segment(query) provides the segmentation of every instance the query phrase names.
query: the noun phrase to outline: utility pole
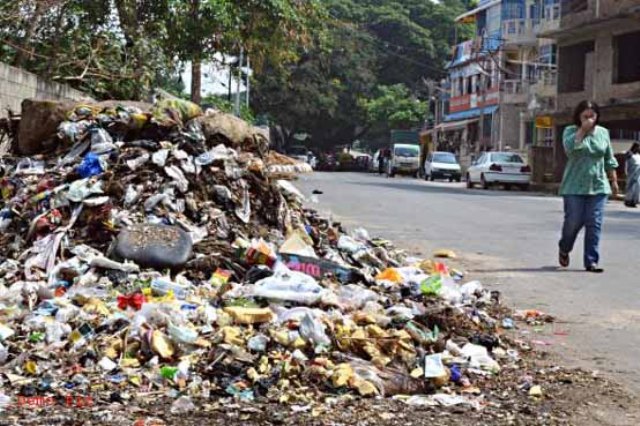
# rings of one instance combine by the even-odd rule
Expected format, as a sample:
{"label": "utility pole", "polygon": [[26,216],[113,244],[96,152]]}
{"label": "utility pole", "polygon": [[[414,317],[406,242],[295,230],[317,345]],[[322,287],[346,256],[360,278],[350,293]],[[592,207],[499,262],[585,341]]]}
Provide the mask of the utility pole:
{"label": "utility pole", "polygon": [[[480,146],[486,149],[486,145],[484,135],[484,108],[486,101],[486,84],[487,76],[483,73],[480,74],[481,78],[480,88],[481,94],[480,108],[479,127],[479,142],[476,147],[476,153],[480,153]],[[491,76],[488,77],[491,78]]]}
{"label": "utility pole", "polygon": [[244,59],[244,50],[242,46],[240,48],[240,54],[238,64],[237,88],[236,94],[235,105],[235,115],[240,118],[240,92],[242,80],[242,67]]}
{"label": "utility pole", "polygon": [[246,86],[246,105],[248,109],[250,105],[250,79],[251,75],[250,70],[250,60],[249,55],[247,55]]}

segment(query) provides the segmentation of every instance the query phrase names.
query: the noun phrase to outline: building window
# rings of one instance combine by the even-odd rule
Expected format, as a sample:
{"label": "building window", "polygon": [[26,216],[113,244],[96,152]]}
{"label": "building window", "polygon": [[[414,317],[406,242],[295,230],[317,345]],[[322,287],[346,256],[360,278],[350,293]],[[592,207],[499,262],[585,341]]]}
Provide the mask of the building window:
{"label": "building window", "polygon": [[613,84],[621,84],[640,81],[640,55],[638,55],[638,46],[640,46],[640,31],[621,35],[613,38],[614,55],[613,62]]}
{"label": "building window", "polygon": [[546,44],[540,46],[539,53],[540,51],[540,56],[539,60],[542,64],[549,65],[555,65],[557,58],[557,44]]}
{"label": "building window", "polygon": [[594,41],[589,41],[569,46],[560,47],[559,52],[559,72],[558,89],[559,93],[583,92],[585,87],[586,67],[586,55],[594,50]]}
{"label": "building window", "polygon": [[470,94],[474,93],[473,88],[473,80],[471,76],[469,76],[466,80],[467,87],[466,88],[467,92],[465,93]]}
{"label": "building window", "polygon": [[502,20],[521,19],[526,19],[526,13],[525,2],[522,0],[503,0],[502,5]]}
{"label": "building window", "polygon": [[576,13],[588,10],[588,0],[562,0],[561,5],[561,11],[563,16],[567,14]]}

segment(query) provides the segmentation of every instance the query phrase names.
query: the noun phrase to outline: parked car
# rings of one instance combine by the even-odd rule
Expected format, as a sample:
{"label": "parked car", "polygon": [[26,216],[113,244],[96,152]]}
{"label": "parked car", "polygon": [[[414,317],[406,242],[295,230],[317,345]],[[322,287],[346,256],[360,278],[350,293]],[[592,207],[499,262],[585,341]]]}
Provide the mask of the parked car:
{"label": "parked car", "polygon": [[424,176],[425,180],[433,181],[436,179],[448,179],[450,182],[455,181],[460,182],[462,173],[461,168],[454,154],[449,152],[433,152],[428,155],[425,162],[424,171]]}
{"label": "parked car", "polygon": [[368,171],[372,173],[376,173],[379,171],[379,167],[378,160],[381,153],[381,150],[377,150],[374,154],[371,161],[369,163]]}
{"label": "parked car", "polygon": [[397,174],[417,175],[420,167],[420,146],[411,144],[393,144],[390,151],[391,155],[387,162],[386,168],[387,166],[386,172],[389,177],[393,177]]}
{"label": "parked car", "polygon": [[287,155],[299,161],[308,163],[311,167],[315,169],[317,165],[317,160],[313,152],[304,146],[293,146],[287,150]]}
{"label": "parked car", "polygon": [[528,190],[530,185],[531,175],[531,168],[525,162],[521,156],[517,154],[509,152],[486,152],[481,155],[469,168],[466,175],[467,187],[472,188],[474,184],[479,184],[485,189],[489,189],[490,185],[500,184],[504,184],[507,190],[512,186],[517,186],[524,190]]}

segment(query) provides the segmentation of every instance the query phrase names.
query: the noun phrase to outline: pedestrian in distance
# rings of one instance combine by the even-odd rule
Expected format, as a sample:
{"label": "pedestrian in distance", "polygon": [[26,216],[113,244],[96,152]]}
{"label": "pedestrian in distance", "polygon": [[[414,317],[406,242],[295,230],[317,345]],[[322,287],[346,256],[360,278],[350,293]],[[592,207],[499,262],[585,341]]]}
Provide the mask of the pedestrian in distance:
{"label": "pedestrian in distance", "polygon": [[630,149],[626,154],[625,159],[626,185],[625,205],[628,207],[635,208],[640,201],[640,142],[634,142]]}
{"label": "pedestrian in distance", "polygon": [[386,149],[382,149],[384,150],[381,150],[378,156],[378,171],[379,175],[382,175],[384,170],[385,161],[386,153]]}
{"label": "pedestrian in distance", "polygon": [[[570,263],[570,255],[580,230],[585,227],[584,244],[584,266],[587,271],[600,273],[605,271],[599,266],[600,255],[599,250],[603,221],[604,209],[609,195],[619,193],[616,171],[618,163],[614,157],[608,130],[598,125],[600,117],[600,111],[596,102],[584,101],[576,106],[573,117],[573,125],[568,126],[563,132],[563,146],[568,159],[560,189],[564,204],[564,220],[561,239],[559,243],[559,262],[562,267],[568,267]],[[608,173],[612,183],[607,178]]]}

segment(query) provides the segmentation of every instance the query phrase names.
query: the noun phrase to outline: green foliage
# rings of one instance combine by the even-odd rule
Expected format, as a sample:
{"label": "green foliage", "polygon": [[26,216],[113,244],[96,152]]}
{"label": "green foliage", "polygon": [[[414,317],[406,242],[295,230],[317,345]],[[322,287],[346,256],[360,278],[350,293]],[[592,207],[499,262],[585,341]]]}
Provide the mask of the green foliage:
{"label": "green foliage", "polygon": [[[424,119],[428,91],[425,79],[439,80],[445,76],[445,65],[451,56],[451,47],[457,41],[454,19],[469,7],[468,0],[443,0],[439,3],[421,0],[326,0],[329,18],[317,30],[312,48],[301,50],[295,63],[283,69],[277,66],[270,66],[256,77],[254,103],[258,113],[269,115],[286,129],[289,135],[300,132],[310,133],[317,148],[349,143],[359,138],[370,144],[378,145],[388,140],[390,128],[419,126]],[[467,37],[466,30],[462,29],[458,36]]]}
{"label": "green foliage", "polygon": [[181,90],[175,78],[177,61],[207,61],[216,52],[236,54],[242,45],[258,66],[267,58],[272,58],[281,64],[297,57],[298,48],[309,40],[309,27],[322,19],[320,0],[275,0],[16,0],[0,2],[0,60],[26,69],[57,81],[68,83],[99,98],[139,99],[146,97],[154,87],[161,86],[173,91]]}
{"label": "green foliage", "polygon": [[407,87],[401,84],[390,86],[379,86],[377,92],[377,96],[371,99],[362,100],[362,105],[367,115],[369,122],[375,123],[386,128],[393,129],[409,129],[420,125],[423,121],[425,117],[427,106],[426,102],[421,101],[411,95]]}
{"label": "green foliage", "polygon": [[[212,95],[207,95],[209,96],[204,97],[201,104],[205,107],[212,107],[224,112],[231,114],[233,114],[235,109],[234,102],[230,101],[224,97]],[[240,110],[240,117],[248,122],[253,123],[257,120],[256,119],[250,107],[249,108],[246,104],[242,104]]]}

